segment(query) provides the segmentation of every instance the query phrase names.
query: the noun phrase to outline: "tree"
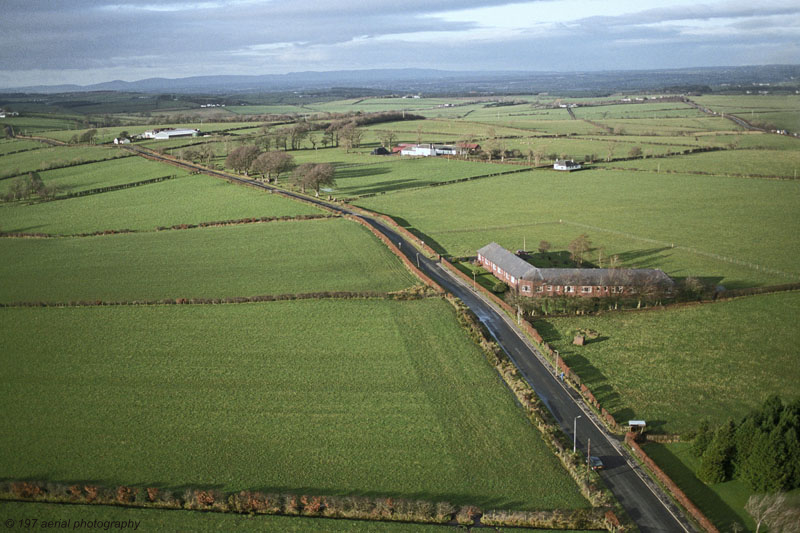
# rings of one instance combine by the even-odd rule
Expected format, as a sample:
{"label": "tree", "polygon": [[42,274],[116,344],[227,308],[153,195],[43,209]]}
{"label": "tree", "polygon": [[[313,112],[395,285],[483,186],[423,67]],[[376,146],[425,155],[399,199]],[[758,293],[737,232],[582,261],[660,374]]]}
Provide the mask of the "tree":
{"label": "tree", "polygon": [[628,154],[630,158],[638,158],[642,156],[642,151],[641,147],[637,146],[635,146],[630,149],[629,154]]}
{"label": "tree", "polygon": [[785,493],[776,493],[772,494],[755,494],[750,496],[745,508],[756,524],[756,533],[758,533],[762,525],[768,526],[770,532],[783,532],[792,533],[800,531],[800,508],[789,503]]}
{"label": "tree", "polygon": [[129,132],[127,130],[123,130],[118,134],[118,138],[122,139],[129,138],[130,136]]}
{"label": "tree", "polygon": [[705,419],[701,421],[700,427],[692,443],[692,453],[697,457],[701,457],[704,453],[713,439],[714,434],[712,431],[708,420]]}
{"label": "tree", "polygon": [[258,157],[260,150],[257,146],[251,145],[246,145],[241,147],[237,148],[230,152],[226,158],[225,163],[226,167],[232,168],[238,172],[243,172],[246,174],[254,160]]}
{"label": "tree", "polygon": [[275,178],[274,182],[277,184],[280,174],[290,172],[295,166],[294,159],[289,153],[276,151],[262,153],[253,161],[251,168],[254,172],[260,174],[268,180]]}
{"label": "tree", "polygon": [[304,123],[297,123],[290,127],[287,133],[289,138],[291,149],[295,150],[299,149],[301,143],[304,138],[308,135],[309,129],[308,124]]}
{"label": "tree", "polygon": [[203,144],[200,150],[200,159],[203,164],[209,167],[211,163],[216,155],[213,148],[208,144]]}
{"label": "tree", "polygon": [[397,138],[395,133],[390,130],[381,133],[380,137],[381,145],[386,149],[390,150],[396,141]]}
{"label": "tree", "polygon": [[97,135],[97,129],[89,129],[81,134],[78,138],[78,142],[89,143],[93,143]]}
{"label": "tree", "polygon": [[541,240],[538,246],[538,251],[543,254],[547,253],[551,248],[551,243],[545,240]]}
{"label": "tree", "polygon": [[606,160],[608,162],[610,162],[613,158],[614,154],[616,145],[616,141],[612,140],[611,140],[607,142],[608,152]]}
{"label": "tree", "polygon": [[568,244],[568,249],[570,252],[572,260],[577,262],[579,266],[582,264],[584,254],[590,250],[591,246],[591,242],[586,234],[582,234]]}
{"label": "tree", "polygon": [[340,135],[344,142],[346,151],[349,151],[350,149],[359,147],[363,134],[363,132],[352,122],[344,126],[340,131]]}
{"label": "tree", "polygon": [[734,436],[735,426],[731,419],[727,424],[719,427],[715,433],[713,438],[702,456],[700,468],[698,470],[698,477],[704,482],[709,484],[722,482],[727,480],[730,476],[732,468],[732,457],[735,450],[734,443]]}
{"label": "tree", "polygon": [[305,163],[296,168],[292,175],[292,183],[301,187],[301,191],[305,193],[306,188],[312,188],[315,192],[315,196],[319,196],[320,189],[323,185],[334,186],[335,182],[334,176],[335,172],[333,165],[326,163],[319,164]]}

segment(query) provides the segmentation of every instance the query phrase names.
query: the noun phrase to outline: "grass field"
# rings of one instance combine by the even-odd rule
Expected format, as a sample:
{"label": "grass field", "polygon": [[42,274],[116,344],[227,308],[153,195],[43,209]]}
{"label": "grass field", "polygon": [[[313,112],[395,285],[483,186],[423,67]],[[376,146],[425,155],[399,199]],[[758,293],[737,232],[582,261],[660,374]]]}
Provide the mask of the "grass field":
{"label": "grass field", "polygon": [[773,177],[796,178],[800,169],[800,141],[796,141],[798,150],[730,150],[692,154],[679,157],[674,157],[659,159],[644,159],[610,163],[615,168],[631,168],[654,171],[658,169],[679,172],[700,172],[710,174],[749,176],[754,177],[764,176]]}
{"label": "grass field", "polygon": [[33,171],[41,171],[50,167],[63,166],[75,161],[95,161],[125,157],[131,157],[130,153],[115,148],[94,146],[70,146],[48,147],[41,143],[35,143],[43,148],[7,155],[0,157],[0,176],[12,172],[17,173]]}
{"label": "grass field", "polygon": [[766,122],[778,129],[787,129],[794,132],[800,131],[800,96],[794,95],[737,95],[733,96],[706,95],[693,98],[698,103],[705,106],[719,113],[734,114],[745,120],[756,122]]}
{"label": "grass field", "polygon": [[[619,255],[623,264],[649,268],[660,268],[670,275],[703,277],[730,288],[796,280],[800,275],[795,258],[800,254],[799,227],[796,198],[800,192],[800,184],[793,181],[743,180],[722,177],[593,170],[566,174],[548,170],[530,172],[423,190],[405,191],[357,201],[359,205],[395,216],[426,236],[425,241],[443,252],[458,256],[473,255],[477,249],[494,240],[508,249],[535,249],[541,239],[550,241],[554,251],[567,249],[568,243],[581,233],[588,233],[595,248],[604,247],[603,256]],[[761,266],[762,270],[716,258],[709,253]],[[785,274],[770,273],[762,268],[775,269]],[[591,252],[591,260],[596,263],[598,252]]]}
{"label": "grass field", "polygon": [[[237,219],[249,217],[273,217],[321,214],[321,210],[306,204],[256,190],[234,185],[222,180],[202,175],[184,176],[178,178],[148,185],[77,198],[27,205],[21,203],[0,205],[0,228],[6,232],[65,234],[89,233],[114,229],[147,230],[174,225]],[[177,170],[164,166],[167,172]]]}
{"label": "grass field", "polygon": [[462,161],[431,157],[421,158],[404,158],[385,156],[381,162],[369,165],[345,166],[337,168],[335,178],[337,182],[333,192],[342,196],[356,196],[365,194],[390,192],[408,188],[425,186],[429,184],[519,169],[517,166]]}
{"label": "grass field", "polygon": [[[638,313],[632,312],[581,318],[553,318],[537,321],[533,324],[579,375],[600,401],[618,420],[645,419],[650,427],[659,432],[683,433],[696,429],[703,418],[722,424],[728,417],[740,418],[774,393],[789,400],[800,395],[800,367],[796,347],[800,340],[796,314],[800,304],[800,293],[790,292],[756,296],[693,307]],[[587,327],[598,332],[601,338],[582,347],[573,346],[571,331]]]}
{"label": "grass field", "polygon": [[690,105],[678,102],[657,102],[651,103],[622,104],[575,108],[573,111],[578,118],[584,118],[598,120],[610,118],[629,119],[648,119],[667,118],[700,117],[707,116],[700,110]]}
{"label": "grass field", "polygon": [[19,139],[8,139],[2,138],[0,141],[0,155],[5,155],[14,152],[25,150],[32,150],[44,148],[49,146],[41,142],[33,140]]}
{"label": "grass field", "polygon": [[718,131],[733,132],[743,129],[733,122],[723,118],[706,116],[691,118],[621,119],[614,118],[597,120],[596,122],[612,129],[615,133],[622,134],[655,136],[694,135],[703,132],[714,132]]}
{"label": "grass field", "polygon": [[[38,172],[46,185],[58,186],[59,194],[75,192],[142,181],[164,176],[187,176],[186,172],[171,166],[137,157],[126,157],[119,159],[50,170]],[[0,184],[0,193],[4,193],[14,180],[2,180]]]}
{"label": "grass field", "polygon": [[215,486],[225,490],[299,491],[326,494],[372,494],[467,503],[496,508],[547,509],[588,507],[574,483],[525,417],[477,347],[457,325],[452,307],[441,299],[411,301],[353,300],[288,301],[259,304],[94,308],[0,309],[0,382],[0,397],[6,429],[0,437],[0,469],[5,477],[172,486]]}
{"label": "grass field", "polygon": [[12,127],[15,134],[30,135],[37,135],[42,132],[47,132],[55,130],[73,129],[78,127],[79,116],[75,115],[75,119],[61,116],[37,116],[23,115],[23,116],[0,118],[0,135],[4,136],[3,126],[8,125]]}
{"label": "grass field", "polygon": [[1,239],[0,246],[4,260],[0,270],[6,282],[0,289],[0,302],[34,301],[111,300],[241,296],[329,291],[394,291],[414,285],[417,281],[385,246],[373,238],[366,229],[350,221],[325,219],[312,221],[280,222],[176,231],[79,238],[40,239]]}

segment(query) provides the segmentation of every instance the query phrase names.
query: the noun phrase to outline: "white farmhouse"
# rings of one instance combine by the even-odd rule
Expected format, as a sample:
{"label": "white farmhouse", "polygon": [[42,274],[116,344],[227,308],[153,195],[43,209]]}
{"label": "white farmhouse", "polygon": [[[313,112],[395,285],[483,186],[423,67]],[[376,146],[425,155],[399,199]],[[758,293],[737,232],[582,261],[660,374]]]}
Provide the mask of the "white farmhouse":
{"label": "white farmhouse", "polygon": [[564,160],[556,159],[553,167],[555,170],[568,171],[577,170],[581,169],[581,165],[573,160]]}

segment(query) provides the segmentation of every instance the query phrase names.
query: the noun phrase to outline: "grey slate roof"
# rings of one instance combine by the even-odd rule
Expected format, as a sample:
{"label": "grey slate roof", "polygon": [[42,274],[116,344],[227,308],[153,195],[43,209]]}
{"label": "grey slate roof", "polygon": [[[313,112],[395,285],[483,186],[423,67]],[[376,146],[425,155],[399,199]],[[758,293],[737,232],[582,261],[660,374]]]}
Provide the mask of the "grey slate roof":
{"label": "grey slate roof", "polygon": [[517,278],[532,279],[524,277],[527,274],[538,269],[496,243],[492,242],[478,250],[479,254],[486,258],[509,274]]}
{"label": "grey slate roof", "polygon": [[646,282],[669,287],[673,286],[673,282],[662,270],[652,269],[605,269],[555,268],[538,268],[525,261],[496,243],[492,242],[478,250],[478,253],[511,275],[524,280],[541,282],[554,285],[594,285],[598,286],[617,285],[639,285]]}

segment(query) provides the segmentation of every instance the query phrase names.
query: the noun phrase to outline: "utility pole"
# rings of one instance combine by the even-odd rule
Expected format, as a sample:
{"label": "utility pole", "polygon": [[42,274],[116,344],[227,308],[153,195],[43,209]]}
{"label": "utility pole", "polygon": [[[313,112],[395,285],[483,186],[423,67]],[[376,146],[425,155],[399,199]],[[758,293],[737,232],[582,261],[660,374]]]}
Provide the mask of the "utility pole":
{"label": "utility pole", "polygon": [[591,456],[590,452],[591,442],[590,437],[587,441],[587,466],[588,464],[591,469]]}
{"label": "utility pole", "polygon": [[573,440],[573,453],[577,452],[576,451],[577,437],[577,419],[582,418],[582,417],[583,416],[579,415],[578,416],[574,418]]}

